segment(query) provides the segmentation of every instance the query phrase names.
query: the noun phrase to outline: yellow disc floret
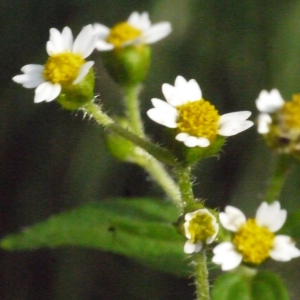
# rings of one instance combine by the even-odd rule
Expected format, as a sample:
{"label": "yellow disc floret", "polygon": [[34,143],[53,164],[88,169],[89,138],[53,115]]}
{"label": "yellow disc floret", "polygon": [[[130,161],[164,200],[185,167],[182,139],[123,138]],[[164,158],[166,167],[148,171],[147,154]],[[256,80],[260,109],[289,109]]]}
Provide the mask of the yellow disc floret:
{"label": "yellow disc floret", "polygon": [[123,46],[123,44],[129,41],[135,40],[137,38],[141,36],[142,32],[142,31],[134,27],[126,22],[122,22],[117,24],[110,30],[110,33],[106,40],[107,42],[112,44],[117,48],[119,48]]}
{"label": "yellow disc floret", "polygon": [[285,129],[300,129],[300,94],[295,94],[297,95],[293,95],[292,101],[288,102],[286,102],[283,106],[281,110],[280,118],[282,119]]}
{"label": "yellow disc floret", "polygon": [[47,60],[44,66],[43,77],[48,81],[55,83],[59,83],[63,85],[72,84],[74,80],[78,77],[80,68],[85,62],[81,55],[70,52],[62,52],[64,53],[55,54],[51,55]]}
{"label": "yellow disc floret", "polygon": [[180,106],[176,107],[178,111],[179,115],[178,121],[177,123],[179,131],[187,133],[192,136],[198,137],[202,137],[206,138],[211,141],[215,139],[218,131],[218,122],[220,117],[214,105],[210,104],[211,103],[202,99],[192,102],[188,102]]}
{"label": "yellow disc floret", "polygon": [[204,242],[209,238],[210,238],[216,233],[216,229],[214,225],[215,222],[212,216],[206,212],[197,212],[188,223],[186,230],[190,236],[189,240],[193,243],[195,243],[199,241]]}
{"label": "yellow disc floret", "polygon": [[266,227],[260,226],[257,224],[255,219],[249,219],[235,234],[233,239],[233,243],[238,251],[243,255],[243,261],[248,263],[259,264],[269,257],[269,254],[274,242],[275,235],[269,230]]}

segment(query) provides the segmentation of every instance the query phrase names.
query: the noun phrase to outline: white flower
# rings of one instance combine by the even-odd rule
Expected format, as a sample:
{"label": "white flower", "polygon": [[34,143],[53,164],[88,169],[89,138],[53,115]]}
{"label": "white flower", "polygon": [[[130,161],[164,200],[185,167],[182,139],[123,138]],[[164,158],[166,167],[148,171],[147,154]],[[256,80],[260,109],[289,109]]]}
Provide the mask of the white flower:
{"label": "white flower", "polygon": [[289,236],[283,235],[277,235],[273,234],[282,227],[285,222],[287,214],[286,210],[281,209],[278,200],[270,204],[262,203],[257,210],[255,219],[246,219],[245,215],[238,209],[231,206],[227,206],[224,212],[219,215],[221,223],[225,229],[234,232],[232,242],[224,242],[215,247],[213,250],[214,255],[212,261],[217,264],[221,265],[222,270],[226,271],[233,269],[242,263],[260,264],[266,259],[270,257],[275,260],[280,261],[287,261],[300,256],[300,250],[295,247],[295,243]]}
{"label": "white flower", "polygon": [[260,113],[258,117],[258,133],[263,134],[265,134],[269,132],[269,126],[272,122],[272,118],[269,114],[273,113],[279,110],[284,104],[285,103],[280,93],[277,89],[273,89],[269,92],[265,90],[261,91],[257,99],[256,100],[256,106]]}
{"label": "white flower", "polygon": [[187,240],[184,246],[184,252],[188,254],[199,252],[203,247],[203,246],[207,244],[211,244],[215,239],[218,233],[219,229],[219,225],[217,222],[216,217],[212,214],[205,208],[186,214],[185,217],[185,221],[186,221],[183,225],[185,233]]}
{"label": "white flower", "polygon": [[169,22],[162,22],[152,25],[147,12],[140,13],[136,12],[131,13],[131,14],[126,22],[122,22],[117,24],[111,29],[103,25],[98,23],[94,24],[95,35],[96,34],[98,38],[97,42],[96,47],[99,51],[108,51],[113,49],[127,46],[131,45],[144,44],[151,44],[156,42],[170,34],[171,30],[171,26]]}
{"label": "white flower", "polygon": [[148,116],[154,121],[169,128],[178,128],[178,133],[174,139],[182,142],[188,147],[208,147],[217,135],[226,136],[231,136],[239,133],[247,129],[253,125],[252,121],[247,120],[252,113],[248,111],[244,111],[229,113],[220,116],[214,106],[202,98],[202,92],[197,82],[193,79],[188,81],[181,76],[177,76],[174,86],[165,83],[162,87],[162,91],[167,101],[155,98],[151,99],[154,107],[147,112]]}
{"label": "white flower", "polygon": [[36,88],[35,93],[34,102],[51,101],[58,97],[63,87],[66,86],[79,83],[87,74],[94,63],[93,61],[86,62],[84,59],[90,55],[94,49],[96,39],[94,35],[93,25],[88,25],[83,28],[73,43],[73,34],[72,33],[69,27],[65,27],[61,32],[54,28],[50,28],[50,38],[46,45],[46,49],[49,56],[47,61],[44,65],[32,64],[26,65],[20,69],[24,74],[13,77],[14,81],[21,84],[26,88]]}

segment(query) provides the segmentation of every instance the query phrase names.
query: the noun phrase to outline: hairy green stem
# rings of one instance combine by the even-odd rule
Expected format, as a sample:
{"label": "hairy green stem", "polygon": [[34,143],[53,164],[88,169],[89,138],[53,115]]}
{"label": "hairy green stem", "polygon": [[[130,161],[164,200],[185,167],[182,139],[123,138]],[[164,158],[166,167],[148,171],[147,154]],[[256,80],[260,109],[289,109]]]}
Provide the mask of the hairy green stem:
{"label": "hairy green stem", "polygon": [[171,164],[175,164],[175,159],[168,151],[150,143],[125,129],[118,124],[114,122],[115,121],[101,111],[100,107],[93,103],[89,103],[82,108],[100,124],[106,128],[118,134],[124,138],[132,142],[141,148],[140,151],[136,151],[135,156],[135,162],[146,170],[161,187],[177,207],[181,207],[182,206],[179,188],[171,176],[168,174],[163,165],[160,161]]}
{"label": "hairy green stem", "polygon": [[194,255],[194,260],[193,260],[195,267],[195,280],[196,290],[197,300],[209,300],[210,298],[209,289],[208,274],[206,258],[206,254],[204,250]]}
{"label": "hairy green stem", "polygon": [[164,167],[161,163],[151,156],[146,153],[140,153],[135,156],[135,162],[140,166],[144,168],[152,177],[162,188],[169,198],[171,199],[175,206],[181,209],[182,208],[182,204],[180,195],[180,191],[178,186],[170,175],[166,171]]}
{"label": "hairy green stem", "polygon": [[288,172],[290,168],[290,158],[288,155],[282,154],[278,156],[275,168],[271,178],[269,182],[268,189],[266,195],[266,201],[267,203],[271,203],[278,199],[286,179]]}
{"label": "hairy green stem", "polygon": [[145,137],[144,129],[142,120],[140,112],[140,106],[138,97],[141,89],[141,85],[139,84],[135,84],[137,85],[133,85],[125,86],[124,90],[125,92],[125,103],[127,116],[130,123],[132,132],[141,137]]}
{"label": "hairy green stem", "polygon": [[191,167],[186,167],[180,166],[175,169],[175,171],[178,179],[180,191],[182,199],[182,203],[186,206],[190,204],[194,203],[194,196],[192,187],[191,172]]}
{"label": "hairy green stem", "polygon": [[90,102],[82,107],[83,111],[95,119],[97,123],[103,126],[107,129],[117,134],[133,143],[146,151],[158,160],[169,165],[174,166],[177,164],[176,159],[173,154],[172,154],[167,150],[156,145],[155,145],[131,132],[124,128],[103,112],[99,106],[92,102]]}

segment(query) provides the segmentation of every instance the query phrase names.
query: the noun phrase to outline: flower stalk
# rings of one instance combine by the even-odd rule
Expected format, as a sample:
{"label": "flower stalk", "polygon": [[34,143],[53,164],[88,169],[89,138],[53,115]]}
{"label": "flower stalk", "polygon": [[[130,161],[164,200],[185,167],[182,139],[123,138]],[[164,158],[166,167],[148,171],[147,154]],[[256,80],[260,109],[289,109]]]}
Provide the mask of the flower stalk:
{"label": "flower stalk", "polygon": [[195,267],[195,282],[196,290],[197,300],[210,300],[209,289],[208,275],[207,262],[206,255],[205,251],[200,251],[200,252],[194,255],[194,259],[193,260]]}
{"label": "flower stalk", "polygon": [[284,154],[279,154],[281,155],[278,155],[274,171],[270,179],[267,192],[266,195],[266,201],[267,203],[271,203],[278,199],[279,199],[281,191],[284,185],[287,176],[290,169],[290,164],[291,160],[289,156]]}

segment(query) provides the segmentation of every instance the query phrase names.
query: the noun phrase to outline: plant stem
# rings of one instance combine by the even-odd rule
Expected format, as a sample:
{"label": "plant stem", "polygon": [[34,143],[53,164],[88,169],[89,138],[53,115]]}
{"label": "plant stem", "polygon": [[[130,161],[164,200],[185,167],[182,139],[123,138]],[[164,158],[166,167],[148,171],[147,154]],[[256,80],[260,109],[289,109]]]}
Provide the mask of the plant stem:
{"label": "plant stem", "polygon": [[146,153],[141,153],[136,155],[135,162],[146,170],[152,177],[156,182],[156,183],[160,185],[164,191],[172,201],[177,208],[182,208],[182,204],[180,195],[180,191],[178,186],[170,175],[166,171],[164,167],[161,163],[151,156]]}
{"label": "plant stem", "polygon": [[192,187],[191,176],[191,168],[189,167],[184,167],[180,166],[175,169],[175,171],[176,171],[179,184],[179,187],[182,199],[182,202],[184,206],[194,203],[194,196]]}
{"label": "plant stem", "polygon": [[100,124],[116,133],[132,142],[138,146],[143,149],[137,149],[135,156],[135,162],[146,170],[161,187],[170,198],[177,207],[181,207],[182,206],[179,188],[175,182],[172,178],[167,172],[162,164],[157,159],[161,160],[163,162],[174,164],[176,160],[166,150],[156,146],[128,131],[115,122],[111,118],[101,111],[100,107],[99,107],[93,103],[89,103],[83,109],[96,120]]}
{"label": "plant stem", "polygon": [[278,199],[286,179],[288,172],[290,168],[290,158],[289,156],[284,154],[280,154],[277,159],[276,165],[275,166],[274,171],[270,180],[268,188],[266,195],[266,201],[267,203],[271,203]]}
{"label": "plant stem", "polygon": [[97,123],[126,139],[143,149],[154,157],[158,160],[169,165],[174,166],[177,164],[174,155],[167,150],[151,143],[144,139],[139,137],[135,134],[129,131],[118,124],[111,118],[103,112],[100,107],[92,102],[91,102],[82,107],[83,111],[95,119]]}
{"label": "plant stem", "polygon": [[195,280],[196,290],[197,300],[210,300],[209,289],[208,274],[206,258],[206,254],[204,250],[202,250],[202,251],[194,255],[195,275]]}
{"label": "plant stem", "polygon": [[132,132],[141,137],[145,137],[144,129],[142,120],[141,118],[139,101],[138,96],[141,89],[141,85],[139,84],[135,84],[137,85],[133,85],[125,86],[124,91],[125,89],[125,103],[128,120],[130,123]]}

